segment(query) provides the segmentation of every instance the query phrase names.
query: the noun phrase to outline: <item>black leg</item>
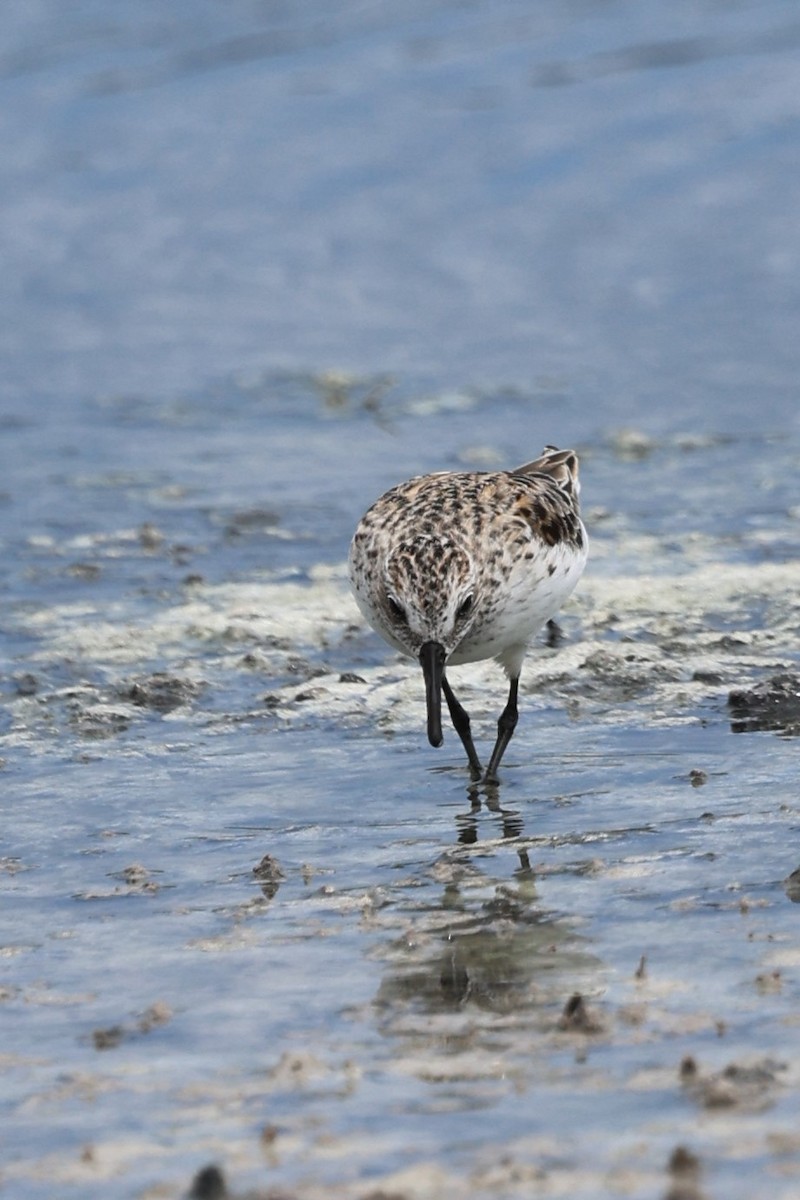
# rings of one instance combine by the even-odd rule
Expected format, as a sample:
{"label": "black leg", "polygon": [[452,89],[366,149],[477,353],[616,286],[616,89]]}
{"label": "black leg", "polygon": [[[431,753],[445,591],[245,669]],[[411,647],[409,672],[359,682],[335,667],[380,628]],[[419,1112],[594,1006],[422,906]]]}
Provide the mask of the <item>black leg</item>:
{"label": "black leg", "polygon": [[497,783],[497,771],[504,753],[513,735],[518,719],[517,697],[518,693],[518,678],[513,678],[510,682],[509,697],[505,708],[498,721],[498,735],[484,778],[483,783]]}
{"label": "black leg", "polygon": [[471,780],[476,781],[482,777],[482,768],[471,736],[469,715],[457,699],[446,677],[442,676],[442,688],[447,704],[453,725],[462,742],[469,761]]}

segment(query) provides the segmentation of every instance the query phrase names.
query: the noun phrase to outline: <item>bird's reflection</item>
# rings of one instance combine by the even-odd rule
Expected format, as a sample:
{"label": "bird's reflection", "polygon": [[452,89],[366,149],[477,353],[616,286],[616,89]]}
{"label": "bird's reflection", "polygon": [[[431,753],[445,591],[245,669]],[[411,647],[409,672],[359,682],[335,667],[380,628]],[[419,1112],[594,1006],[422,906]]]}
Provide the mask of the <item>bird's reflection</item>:
{"label": "bird's reflection", "polygon": [[[502,837],[487,841],[477,856],[468,849],[478,842],[482,803],[475,791],[469,812],[457,816],[458,842],[425,871],[441,886],[436,900],[425,902],[417,891],[401,938],[384,946],[386,968],[376,1000],[381,1026],[394,1036],[410,1037],[416,1043],[436,1042],[444,1029],[426,1024],[425,1015],[483,1012],[484,1017],[519,1015],[524,1025],[544,1008],[560,1011],[565,996],[579,989],[581,977],[597,974],[598,964],[569,919],[547,910],[538,894],[535,869],[530,860],[530,844],[509,845],[516,859],[509,876],[504,840],[520,839],[522,824],[518,811],[501,809],[496,796],[485,797],[488,817],[501,819]],[[493,866],[503,875],[490,873]]]}
{"label": "bird's reflection", "polygon": [[520,812],[516,809],[503,807],[500,802],[500,789],[496,786],[485,786],[471,785],[467,791],[470,805],[469,812],[456,816],[457,834],[458,842],[463,845],[473,845],[478,841],[480,815],[484,807],[488,813],[499,816],[501,820],[502,838],[511,839],[521,836],[524,826]]}

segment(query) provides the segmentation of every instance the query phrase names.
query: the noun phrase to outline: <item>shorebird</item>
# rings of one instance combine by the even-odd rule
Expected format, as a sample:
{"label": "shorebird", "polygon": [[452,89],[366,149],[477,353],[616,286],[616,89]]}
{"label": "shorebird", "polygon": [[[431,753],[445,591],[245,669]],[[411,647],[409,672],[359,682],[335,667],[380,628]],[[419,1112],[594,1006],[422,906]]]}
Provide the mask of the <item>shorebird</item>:
{"label": "shorebird", "polygon": [[[349,556],[350,579],[356,602],[369,623],[390,645],[420,663],[424,677],[428,740],[434,748],[442,745],[441,696],[443,692],[452,722],[466,751],[472,781],[496,784],[498,768],[518,722],[518,686],[522,664],[533,635],[558,611],[578,583],[587,559],[588,539],[579,514],[578,458],[574,451],[547,446],[540,457],[513,470],[486,472],[443,472],[415,477],[390,489],[367,510],[354,533]],[[504,667],[509,681],[508,701],[498,721],[496,740],[485,772],[472,740],[470,717],[455,696],[447,675],[447,667],[494,657]]]}

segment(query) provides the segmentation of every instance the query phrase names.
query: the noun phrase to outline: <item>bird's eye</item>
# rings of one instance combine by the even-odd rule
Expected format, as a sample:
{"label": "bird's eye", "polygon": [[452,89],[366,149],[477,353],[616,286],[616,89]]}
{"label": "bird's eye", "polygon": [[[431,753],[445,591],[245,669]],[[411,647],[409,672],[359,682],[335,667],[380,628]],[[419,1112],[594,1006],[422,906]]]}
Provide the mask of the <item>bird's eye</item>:
{"label": "bird's eye", "polygon": [[456,616],[458,620],[465,618],[471,610],[473,605],[473,597],[470,593],[461,603],[457,611]]}
{"label": "bird's eye", "polygon": [[388,602],[389,610],[396,621],[403,623],[407,623],[407,619],[405,611],[401,604],[392,596],[388,596]]}

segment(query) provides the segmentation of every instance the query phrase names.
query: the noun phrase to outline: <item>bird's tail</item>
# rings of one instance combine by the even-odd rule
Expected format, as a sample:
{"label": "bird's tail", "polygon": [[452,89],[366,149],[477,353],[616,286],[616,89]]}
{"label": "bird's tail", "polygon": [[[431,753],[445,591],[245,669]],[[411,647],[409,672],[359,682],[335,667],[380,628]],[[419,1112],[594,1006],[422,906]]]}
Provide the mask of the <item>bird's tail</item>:
{"label": "bird's tail", "polygon": [[553,479],[563,491],[570,495],[578,496],[580,492],[578,455],[572,450],[559,450],[553,446],[546,446],[540,457],[514,470],[511,474],[518,475],[545,474]]}

